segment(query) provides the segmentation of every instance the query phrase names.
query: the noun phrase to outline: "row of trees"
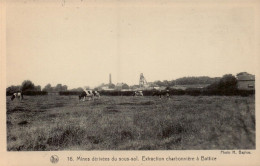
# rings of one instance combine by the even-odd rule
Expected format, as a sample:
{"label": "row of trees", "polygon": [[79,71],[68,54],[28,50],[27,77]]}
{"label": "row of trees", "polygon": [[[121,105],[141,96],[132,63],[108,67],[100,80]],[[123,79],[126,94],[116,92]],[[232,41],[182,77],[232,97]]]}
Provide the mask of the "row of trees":
{"label": "row of trees", "polygon": [[169,81],[167,80],[161,81],[157,80],[159,81],[154,81],[153,84],[154,84],[161,87],[162,86],[168,87],[178,85],[186,85],[203,84],[211,84],[218,81],[219,79],[220,81],[220,77],[216,77],[212,78],[207,76],[201,76],[199,77],[184,77],[174,80]]}
{"label": "row of trees", "polygon": [[[154,81],[152,84],[155,86],[159,86],[170,87],[176,85],[182,85],[201,84],[210,84],[215,83],[221,79],[218,77],[213,78],[205,76],[201,76],[203,77],[185,77],[174,80],[168,81],[169,80],[159,81]],[[40,91],[53,92],[66,91],[68,90],[68,86],[66,85],[58,84],[55,86],[50,85],[52,84],[47,84],[42,90],[40,85],[35,86],[33,82],[29,80],[24,80],[21,85],[15,86],[11,86],[7,88],[7,91],[13,91],[11,92],[20,91]],[[139,85],[135,85],[129,86],[128,84],[124,83],[123,83],[120,88],[122,89],[126,89],[139,87]],[[110,84],[108,85],[110,89],[114,89],[118,87],[114,84]],[[80,87],[78,88],[71,89],[71,91],[81,91],[84,89]],[[100,85],[102,86],[106,85],[104,84]],[[97,88],[94,89],[98,89],[98,86]]]}
{"label": "row of trees", "polygon": [[[218,81],[222,78],[220,77],[213,77],[213,78],[206,76],[202,76],[198,77],[184,77],[177,79],[169,81],[167,80],[162,81],[158,80],[150,83],[151,86],[153,87],[157,86],[162,87],[170,87],[178,85],[188,85],[203,84],[207,84],[209,85]],[[129,86],[126,84],[125,83],[122,87],[122,89],[132,89],[139,88],[139,85],[133,85]],[[113,83],[110,88],[114,89],[115,87],[115,85]]]}
{"label": "row of trees", "polygon": [[43,89],[43,91],[49,92],[53,92],[66,91],[68,90],[68,86],[67,85],[57,84],[57,85],[52,87],[51,84],[47,84]]}
{"label": "row of trees", "polygon": [[23,81],[21,85],[13,86],[8,87],[6,90],[8,93],[12,93],[20,91],[24,92],[29,91],[41,91],[41,87],[42,86],[38,85],[37,86],[29,80],[24,80],[26,81]]}
{"label": "row of trees", "polygon": [[29,80],[24,80],[26,81],[23,81],[21,85],[14,86],[14,85],[11,86],[6,89],[7,94],[9,94],[20,91],[25,92],[40,92],[38,91],[52,92],[57,91],[55,92],[63,91],[67,91],[68,89],[67,85],[57,84],[56,86],[52,87],[51,84],[47,84],[42,90],[40,85],[34,85],[34,83],[33,82]]}
{"label": "row of trees", "polygon": [[[202,90],[209,92],[207,91],[213,92],[217,94],[224,94],[228,93],[229,94],[236,93],[237,89],[237,78],[231,74],[227,74],[220,78],[200,77],[184,77],[176,80],[168,81],[167,80],[163,81],[157,81],[153,82],[158,86],[164,86],[169,88],[170,87],[174,85],[178,82],[178,85],[191,84],[211,84],[206,88]],[[21,85],[15,86],[11,86],[7,88],[7,94],[11,94],[18,91],[26,92],[30,92],[30,94],[33,92],[63,92],[68,91],[68,89],[67,85],[58,84],[55,86],[51,86],[51,84],[47,84],[41,91],[41,86],[37,85],[37,86],[29,80],[24,80]],[[118,86],[113,85],[115,84],[110,84],[108,88],[112,88],[116,90],[133,88],[138,87],[140,87],[138,85],[134,85],[129,87],[127,84],[123,83],[124,84],[121,84],[119,89],[117,89]],[[74,92],[80,92],[84,90],[85,89],[90,89],[87,86],[83,88],[76,88],[69,90],[69,91]],[[99,88],[95,88],[96,91]]]}

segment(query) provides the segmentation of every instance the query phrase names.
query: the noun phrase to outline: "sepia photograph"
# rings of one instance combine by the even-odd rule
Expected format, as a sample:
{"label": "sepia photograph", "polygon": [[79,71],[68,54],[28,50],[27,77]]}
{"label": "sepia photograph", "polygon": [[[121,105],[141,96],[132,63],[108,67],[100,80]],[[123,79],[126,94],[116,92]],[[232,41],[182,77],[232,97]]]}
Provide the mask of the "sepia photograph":
{"label": "sepia photograph", "polygon": [[[256,80],[259,69],[259,28],[259,1],[234,1],[217,3],[212,1],[120,1],[60,0],[56,1],[46,0],[5,0],[5,83],[1,83],[4,99],[4,129],[5,150],[9,155],[13,152],[48,152],[52,154],[47,161],[53,164],[63,161],[88,161],[84,156],[62,157],[53,152],[75,151],[88,152],[148,152],[154,154],[159,151],[166,153],[182,151],[217,151],[219,155],[238,154],[250,156],[258,153],[256,144],[257,140],[256,129],[257,122],[256,105]],[[169,156],[157,157],[137,156],[137,158],[122,159],[122,161],[183,161]],[[217,160],[217,158],[211,157],[199,157],[199,161]],[[112,161],[98,158],[97,161]],[[189,161],[189,157],[182,160]]]}

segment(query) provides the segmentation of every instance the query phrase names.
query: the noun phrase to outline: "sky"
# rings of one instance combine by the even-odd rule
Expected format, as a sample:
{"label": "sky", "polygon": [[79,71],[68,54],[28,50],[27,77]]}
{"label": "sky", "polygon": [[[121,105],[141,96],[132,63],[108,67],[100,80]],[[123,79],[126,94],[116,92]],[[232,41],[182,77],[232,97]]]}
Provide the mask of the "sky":
{"label": "sky", "polygon": [[53,1],[46,1],[15,1],[7,4],[6,41],[7,86],[14,85],[19,85],[25,80],[30,80],[36,85],[44,86],[49,83],[54,86],[60,83],[71,88],[87,86],[93,87],[109,81],[109,73],[111,73],[113,83],[123,82],[130,85],[138,84],[140,73],[143,73],[148,82],[159,80],[170,80],[190,76],[202,76],[219,77],[229,73],[235,75],[240,72],[256,73],[256,38],[255,13],[253,5],[236,5],[201,3],[182,3],[175,1],[157,4],[153,3],[122,3],[115,1],[111,4],[83,1]]}

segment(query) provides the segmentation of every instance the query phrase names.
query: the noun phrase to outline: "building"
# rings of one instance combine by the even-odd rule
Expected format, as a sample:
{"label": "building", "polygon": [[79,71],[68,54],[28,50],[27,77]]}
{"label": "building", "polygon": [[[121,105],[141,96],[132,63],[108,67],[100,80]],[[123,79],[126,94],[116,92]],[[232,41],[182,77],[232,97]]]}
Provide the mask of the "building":
{"label": "building", "polygon": [[112,83],[112,77],[110,73],[109,75],[109,85],[113,84]]}
{"label": "building", "polygon": [[102,84],[95,88],[95,89],[99,90],[110,91],[114,90],[114,88],[111,88],[109,84]]}
{"label": "building", "polygon": [[122,90],[123,88],[124,83],[117,83],[115,86],[115,90]]}
{"label": "building", "polygon": [[238,73],[237,76],[237,88],[240,90],[255,90],[255,76],[246,72],[240,72],[242,73]]}
{"label": "building", "polygon": [[160,86],[155,86],[157,87],[153,87],[153,89],[158,90],[166,90],[166,87],[162,86],[158,87]]}

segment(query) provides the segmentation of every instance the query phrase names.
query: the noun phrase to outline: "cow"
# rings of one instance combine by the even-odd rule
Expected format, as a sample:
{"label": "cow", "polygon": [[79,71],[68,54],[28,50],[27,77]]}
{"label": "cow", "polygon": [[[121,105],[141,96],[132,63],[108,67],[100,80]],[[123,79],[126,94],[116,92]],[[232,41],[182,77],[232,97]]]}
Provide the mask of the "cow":
{"label": "cow", "polygon": [[80,93],[82,94],[79,95],[79,99],[80,101],[82,99],[84,102],[87,97],[90,98],[87,100],[94,100],[94,97],[100,98],[100,95],[98,91],[86,90]]}
{"label": "cow", "polygon": [[17,92],[13,93],[13,95],[11,97],[12,102],[15,98],[16,98],[20,100],[20,102],[23,98],[23,93],[21,92]]}
{"label": "cow", "polygon": [[164,94],[168,99],[170,98],[169,91],[169,90],[164,91],[160,90],[159,91],[155,91],[153,92],[153,96],[159,96],[160,100]]}
{"label": "cow", "polygon": [[84,91],[80,93],[82,94],[79,95],[79,100],[83,99],[84,101],[87,95],[85,91]]}
{"label": "cow", "polygon": [[143,92],[141,91],[135,91],[133,94],[133,96],[143,96]]}
{"label": "cow", "polygon": [[100,98],[100,93],[97,91],[93,91],[94,96],[98,98]]}

